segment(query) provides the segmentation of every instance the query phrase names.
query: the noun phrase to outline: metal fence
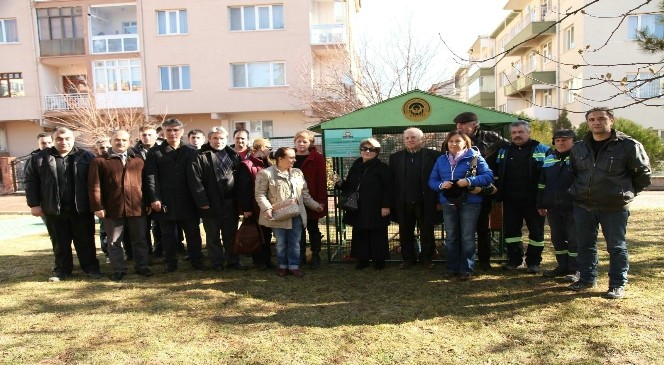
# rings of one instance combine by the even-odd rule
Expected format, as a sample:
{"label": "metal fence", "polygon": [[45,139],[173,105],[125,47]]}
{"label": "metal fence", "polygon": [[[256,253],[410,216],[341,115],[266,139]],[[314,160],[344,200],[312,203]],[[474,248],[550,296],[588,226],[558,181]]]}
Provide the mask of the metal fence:
{"label": "metal fence", "polygon": [[13,183],[14,187],[14,192],[23,192],[25,189],[24,185],[25,173],[25,168],[26,164],[30,158],[30,154],[25,156],[18,157],[11,162],[12,175],[14,179]]}

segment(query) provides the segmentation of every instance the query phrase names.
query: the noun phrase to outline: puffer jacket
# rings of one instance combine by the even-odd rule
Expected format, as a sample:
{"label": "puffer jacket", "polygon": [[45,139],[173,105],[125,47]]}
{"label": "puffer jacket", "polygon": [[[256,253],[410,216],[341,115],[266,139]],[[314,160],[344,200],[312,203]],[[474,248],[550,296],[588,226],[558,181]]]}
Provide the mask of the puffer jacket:
{"label": "puffer jacket", "polygon": [[572,185],[574,178],[571,172],[570,165],[569,151],[562,153],[555,151],[546,157],[543,164],[538,187],[537,203],[536,208],[545,208],[572,209],[573,205],[573,197],[569,194],[568,189]]}
{"label": "puffer jacket", "polygon": [[588,132],[581,142],[574,145],[570,154],[572,172],[576,179],[568,191],[574,196],[575,205],[589,209],[603,211],[618,211],[626,209],[633,200],[635,196],[651,183],[651,170],[648,157],[642,144],[624,133],[612,129],[610,139],[599,152],[596,159],[592,147],[592,134]]}
{"label": "puffer jacket", "polygon": [[[442,183],[448,181],[453,181],[466,178],[470,181],[469,187],[486,186],[493,182],[493,173],[477,148],[473,147],[468,149],[462,158],[458,162],[454,168],[451,167],[448,156],[449,152],[442,155],[438,158],[434,166],[429,179],[429,187],[433,190],[439,192],[439,199],[441,204],[451,204],[445,197],[441,189],[439,188]],[[483,196],[469,193],[466,203],[471,203],[480,204],[483,200]],[[475,176],[466,176],[468,171],[471,167],[472,161],[475,156],[477,156],[477,167]]]}
{"label": "puffer jacket", "polygon": [[[52,155],[58,153],[54,146],[41,151],[33,156],[30,161],[25,170],[25,184],[27,204],[31,207],[41,206],[42,210],[45,214],[51,214],[55,215],[60,214],[61,206],[57,176],[55,157]],[[86,213],[91,212],[89,202],[87,180],[88,182],[88,172],[90,164],[95,158],[93,154],[89,151],[74,147],[70,153],[74,158],[74,195],[76,211],[80,213]]]}
{"label": "puffer jacket", "polygon": [[291,197],[291,186],[288,181],[289,179],[289,173],[293,189],[292,193],[292,197],[298,201],[303,222],[307,222],[307,215],[305,206],[313,210],[317,209],[320,205],[310,195],[302,171],[296,168],[291,168],[289,172],[280,172],[274,165],[257,172],[255,184],[255,198],[260,208],[261,213],[259,220],[259,224],[267,227],[290,229],[292,228],[292,219],[287,219],[278,221],[274,220],[270,220],[265,217],[265,211],[272,208],[272,205],[285,200]]}

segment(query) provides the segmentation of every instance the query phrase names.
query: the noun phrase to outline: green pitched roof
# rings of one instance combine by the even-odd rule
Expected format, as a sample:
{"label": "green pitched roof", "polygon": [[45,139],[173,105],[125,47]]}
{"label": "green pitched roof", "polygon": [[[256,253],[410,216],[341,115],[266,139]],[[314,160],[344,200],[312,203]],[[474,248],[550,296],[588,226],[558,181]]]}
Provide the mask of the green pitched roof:
{"label": "green pitched roof", "polygon": [[[417,127],[426,132],[437,131],[448,131],[454,129],[453,119],[462,112],[475,112],[483,126],[495,127],[508,124],[519,119],[516,115],[500,112],[457,100],[424,92],[418,90],[414,90],[386,100],[380,103],[367,107],[310,127],[310,129],[319,132],[330,129],[369,128],[373,128],[375,133],[380,133],[380,129],[392,129],[396,127]],[[405,103],[414,98],[420,98],[426,101],[430,106],[431,111],[429,116],[423,120],[415,122],[407,119],[403,111]]]}

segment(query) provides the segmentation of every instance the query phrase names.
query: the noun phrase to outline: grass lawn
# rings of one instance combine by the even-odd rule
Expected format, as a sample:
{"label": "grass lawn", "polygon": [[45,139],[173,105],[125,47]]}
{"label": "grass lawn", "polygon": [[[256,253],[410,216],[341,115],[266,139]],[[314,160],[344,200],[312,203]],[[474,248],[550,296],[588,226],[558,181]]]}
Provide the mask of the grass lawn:
{"label": "grass lawn", "polygon": [[[382,273],[369,269],[359,273],[349,264],[324,265],[316,271],[304,268],[307,275],[302,279],[277,277],[272,271],[194,272],[185,263],[177,273],[165,274],[163,264],[155,263],[151,268],[158,274],[151,278],[136,277],[131,270],[125,281],[116,284],[108,279],[90,280],[79,272],[72,279],[58,283],[46,282],[53,261],[48,236],[33,236],[4,241],[0,247],[0,363],[9,364],[461,364],[655,364],[664,362],[664,289],[664,251],[661,246],[663,210],[633,210],[628,231],[630,250],[630,279],[625,300],[611,301],[601,298],[607,287],[607,255],[601,251],[598,289],[580,294],[568,291],[563,282],[525,274],[504,272],[497,268],[468,282],[443,279],[443,264],[433,271],[419,267],[404,271],[391,264]],[[544,267],[554,267],[552,248],[547,244]],[[102,262],[102,270],[110,275],[111,269]]]}

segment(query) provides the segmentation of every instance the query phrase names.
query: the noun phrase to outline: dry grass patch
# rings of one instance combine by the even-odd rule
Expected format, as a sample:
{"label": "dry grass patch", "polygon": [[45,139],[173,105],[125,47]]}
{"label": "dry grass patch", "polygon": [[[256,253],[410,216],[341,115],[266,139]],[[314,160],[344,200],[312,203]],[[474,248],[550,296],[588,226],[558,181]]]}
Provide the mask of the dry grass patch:
{"label": "dry grass patch", "polygon": [[[664,274],[664,253],[660,246],[664,210],[633,211],[628,231],[631,257],[630,283],[625,301],[607,301],[600,296],[607,287],[607,256],[602,252],[598,291],[579,294],[568,291],[564,283],[520,273],[508,273],[496,269],[469,282],[444,280],[442,264],[436,271],[420,268],[404,271],[392,264],[384,271],[355,271],[351,265],[325,265],[319,270],[306,270],[305,279],[277,278],[272,271],[194,272],[184,263],[180,272],[165,275],[161,262],[151,266],[158,275],[146,279],[130,274],[125,281],[90,280],[80,273],[61,283],[46,282],[53,260],[47,235],[8,240],[0,245],[0,323],[0,363],[83,364],[283,364],[435,364],[658,364],[664,356],[664,324],[662,281]],[[553,251],[547,246],[545,265],[553,266]],[[102,264],[105,273],[110,274],[109,266]]]}

